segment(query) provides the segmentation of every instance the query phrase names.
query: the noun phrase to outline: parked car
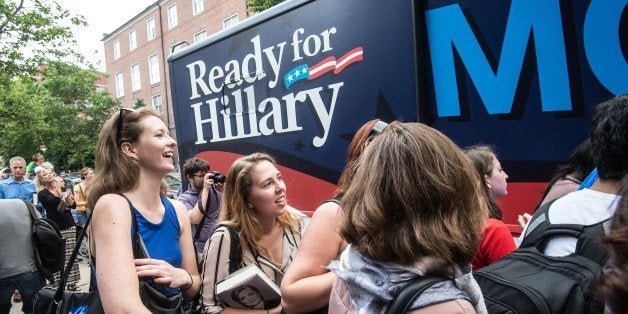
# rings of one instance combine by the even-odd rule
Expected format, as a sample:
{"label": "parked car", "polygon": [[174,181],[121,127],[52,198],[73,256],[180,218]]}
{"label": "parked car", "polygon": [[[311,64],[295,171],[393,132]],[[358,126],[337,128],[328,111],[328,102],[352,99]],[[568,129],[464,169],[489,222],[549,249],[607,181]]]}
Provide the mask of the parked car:
{"label": "parked car", "polygon": [[74,191],[74,187],[82,182],[81,176],[79,172],[72,172],[68,173],[63,173],[60,175],[63,179],[65,184],[65,187],[67,190]]}
{"label": "parked car", "polygon": [[181,184],[180,173],[178,172],[171,172],[165,176],[165,179],[169,187],[168,195],[166,195],[170,198],[174,198],[178,194]]}

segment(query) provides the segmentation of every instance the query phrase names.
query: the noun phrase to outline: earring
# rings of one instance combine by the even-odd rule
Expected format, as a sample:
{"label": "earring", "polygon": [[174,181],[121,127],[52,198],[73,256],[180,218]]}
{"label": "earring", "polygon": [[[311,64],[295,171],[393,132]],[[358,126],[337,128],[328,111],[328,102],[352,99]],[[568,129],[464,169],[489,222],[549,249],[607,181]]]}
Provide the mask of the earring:
{"label": "earring", "polygon": [[251,210],[253,207],[254,206],[250,203],[248,203],[248,206]]}

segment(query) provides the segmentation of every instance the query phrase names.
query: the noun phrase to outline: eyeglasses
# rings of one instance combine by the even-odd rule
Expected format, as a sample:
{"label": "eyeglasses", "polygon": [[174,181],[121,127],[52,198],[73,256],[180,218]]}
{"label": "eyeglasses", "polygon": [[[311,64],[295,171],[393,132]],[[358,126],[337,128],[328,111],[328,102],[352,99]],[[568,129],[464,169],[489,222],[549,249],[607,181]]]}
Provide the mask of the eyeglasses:
{"label": "eyeglasses", "polygon": [[388,126],[388,123],[385,122],[381,120],[378,120],[373,127],[369,135],[370,136],[376,135],[382,133],[384,129]]}
{"label": "eyeglasses", "polygon": [[204,172],[206,173],[198,174],[194,174],[191,176],[195,177],[202,178],[208,173]]}
{"label": "eyeglasses", "polygon": [[119,142],[121,139],[121,134],[123,126],[123,112],[135,112],[135,110],[134,109],[122,107],[121,109],[120,107],[119,114],[117,123],[116,142]]}

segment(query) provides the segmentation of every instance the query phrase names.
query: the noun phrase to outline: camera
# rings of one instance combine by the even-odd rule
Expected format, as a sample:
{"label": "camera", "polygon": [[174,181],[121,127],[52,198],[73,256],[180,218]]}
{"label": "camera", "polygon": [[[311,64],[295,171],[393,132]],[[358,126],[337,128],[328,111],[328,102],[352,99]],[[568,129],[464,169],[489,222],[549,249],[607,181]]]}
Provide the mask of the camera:
{"label": "camera", "polygon": [[219,172],[217,171],[212,171],[211,173],[211,177],[214,181],[214,183],[224,184],[226,177]]}

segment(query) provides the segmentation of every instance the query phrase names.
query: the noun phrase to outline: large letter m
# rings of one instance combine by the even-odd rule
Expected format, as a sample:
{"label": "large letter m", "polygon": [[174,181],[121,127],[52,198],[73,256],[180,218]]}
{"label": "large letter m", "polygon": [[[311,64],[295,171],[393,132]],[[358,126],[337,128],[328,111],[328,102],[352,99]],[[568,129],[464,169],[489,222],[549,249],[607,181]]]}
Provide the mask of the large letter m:
{"label": "large letter m", "polygon": [[572,110],[566,57],[559,3],[555,0],[512,0],[497,70],[493,70],[460,7],[456,4],[426,11],[426,19],[438,114],[440,116],[460,116],[459,95],[454,60],[454,47],[459,55],[489,114],[507,114],[511,112],[515,94],[519,81],[528,42],[533,38],[537,61],[540,90],[543,111],[551,111]]}

